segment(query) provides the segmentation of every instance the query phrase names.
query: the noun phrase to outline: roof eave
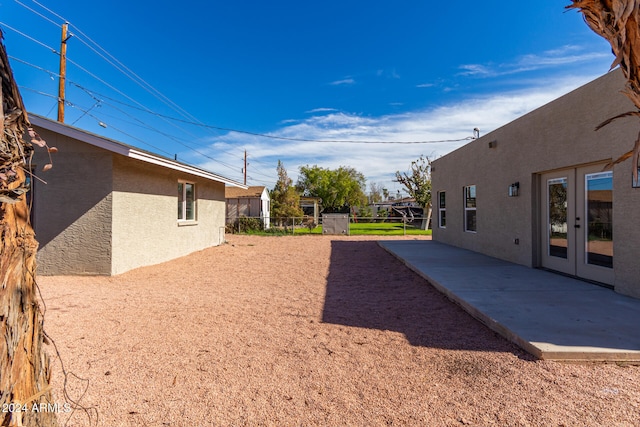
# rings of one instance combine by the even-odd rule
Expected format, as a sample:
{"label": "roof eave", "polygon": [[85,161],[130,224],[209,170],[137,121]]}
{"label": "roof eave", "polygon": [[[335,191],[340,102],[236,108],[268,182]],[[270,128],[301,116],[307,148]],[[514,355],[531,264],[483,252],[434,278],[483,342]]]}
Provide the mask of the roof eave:
{"label": "roof eave", "polygon": [[29,113],[29,121],[34,125],[86,143],[99,148],[127,157],[181,172],[245,189],[249,187],[238,182],[199,168],[192,166],[149,152],[137,149],[122,143],[96,135],[62,123],[56,122],[35,114]]}

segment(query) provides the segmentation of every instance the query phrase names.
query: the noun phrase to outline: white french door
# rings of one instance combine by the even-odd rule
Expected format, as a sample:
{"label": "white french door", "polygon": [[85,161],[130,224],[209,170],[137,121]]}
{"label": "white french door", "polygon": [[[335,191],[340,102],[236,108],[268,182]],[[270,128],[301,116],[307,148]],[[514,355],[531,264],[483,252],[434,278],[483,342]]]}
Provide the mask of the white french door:
{"label": "white french door", "polygon": [[541,174],[542,191],[541,196],[541,241],[542,253],[541,259],[543,267],[583,278],[613,285],[614,276],[613,269],[613,231],[612,226],[613,204],[613,175],[611,171],[603,171],[603,165],[593,165]]}

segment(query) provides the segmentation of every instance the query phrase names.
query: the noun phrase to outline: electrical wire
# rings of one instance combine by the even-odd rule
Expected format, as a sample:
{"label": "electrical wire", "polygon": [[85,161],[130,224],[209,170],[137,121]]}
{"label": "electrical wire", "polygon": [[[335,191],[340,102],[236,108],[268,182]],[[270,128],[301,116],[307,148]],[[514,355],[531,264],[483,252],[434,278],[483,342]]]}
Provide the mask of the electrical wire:
{"label": "electrical wire", "polygon": [[[239,133],[262,138],[298,142],[366,144],[427,144],[457,142],[472,140],[476,137],[468,137],[455,139],[420,141],[393,141],[342,139],[322,139],[287,137],[218,126],[206,124],[196,118],[160,92],[131,70],[101,46],[74,25],[70,24],[82,37],[72,34],[75,38],[110,65],[160,101],[181,115],[184,119],[158,113],[145,106],[69,58],[66,59],[79,69],[117,93],[138,106],[129,104],[104,96],[103,97],[127,107],[141,111],[161,119],[180,130],[185,131],[173,122],[196,126],[207,129],[231,133]],[[176,137],[149,126],[134,116],[96,97],[97,92],[92,92],[78,84],[74,84],[85,92],[96,101],[90,109],[84,109],[65,100],[68,105],[84,113],[73,122],[73,125],[86,115],[100,122],[96,116],[90,113],[95,108],[105,104],[134,120],[144,127],[174,141],[199,155],[236,171],[236,166],[229,165],[193,148]],[[57,50],[38,40],[0,21],[0,24],[58,55]],[[166,151],[111,125],[109,126],[116,131],[166,154],[172,155]],[[46,16],[18,1],[14,0],[18,4],[57,27],[62,27]],[[52,77],[59,74],[11,56],[12,59],[47,73]],[[66,22],[65,19],[35,0],[31,0],[48,12]],[[271,176],[254,167],[254,174],[270,178]],[[57,99],[57,96],[50,95],[26,88],[36,93]],[[257,163],[268,164],[257,159],[251,159]],[[233,155],[230,151],[218,150]]]}
{"label": "electrical wire", "polygon": [[[95,79],[124,97],[137,104],[141,107],[142,110],[152,115],[157,115],[150,109],[127,95],[96,75],[85,68],[71,59],[67,57],[67,61],[74,65]],[[163,136],[170,138],[189,149],[202,156],[206,158],[221,164],[227,167],[235,169],[236,168],[218,160],[199,151],[179,141],[172,136],[167,134],[163,134]],[[55,49],[24,33],[0,21],[0,25],[3,25],[22,36],[50,50],[55,53],[59,54]],[[18,60],[26,65],[28,65],[40,70],[56,76],[60,77],[60,75],[51,71],[27,62],[16,58]],[[54,22],[47,18],[32,9],[29,8],[24,5],[16,0],[16,2],[44,19],[48,20],[50,22]],[[177,126],[173,123],[164,118],[163,119],[164,121],[177,128],[187,133],[196,138],[195,135]],[[104,59],[117,69],[122,72],[119,68],[109,61],[102,55],[100,55],[94,48],[93,51]],[[40,4],[34,0],[34,2],[42,7],[46,10],[60,18],[63,19],[61,16],[56,14],[50,10]],[[81,118],[86,114],[86,110],[85,113],[76,120],[73,124],[74,124]],[[181,108],[177,104],[173,103],[176,107]],[[131,136],[119,130],[122,133],[126,135],[131,137]],[[89,46],[85,43],[86,47],[92,48]],[[154,90],[159,93],[155,88]],[[161,94],[164,98],[168,99]],[[95,116],[89,115],[91,117]],[[132,78],[128,76],[130,79]],[[140,84],[136,82],[138,85]],[[153,145],[147,144],[151,146]],[[163,103],[167,104],[166,102]],[[161,116],[158,117],[162,118]],[[175,110],[177,109],[173,108]]]}
{"label": "electrical wire", "polygon": [[[70,24],[77,30],[77,32],[85,37],[122,67],[131,74],[128,74],[86,42],[76,35],[77,39],[108,63],[122,73],[128,78],[175,111],[192,120],[198,120],[149,84],[128,68],[98,44],[88,37],[75,25]],[[67,61],[108,87],[131,101],[150,111],[147,107],[128,96],[71,59],[67,56]],[[10,26],[0,22],[1,24],[34,42],[49,49],[58,55],[59,52],[47,45]],[[13,0],[17,3],[33,13],[59,27],[62,27],[38,12],[18,1],[19,0]],[[58,18],[67,22],[67,20],[55,12],[36,1],[32,0],[33,2]],[[171,125],[185,132],[187,131],[178,127],[174,124]],[[135,80],[131,75],[136,76]]]}
{"label": "electrical wire", "polygon": [[20,35],[37,44],[48,49],[54,53],[59,54],[57,50],[34,38],[24,33],[5,23],[0,21],[0,26],[3,26],[15,32]]}
{"label": "electrical wire", "polygon": [[59,28],[63,27],[62,26],[51,19],[43,15],[35,10],[24,4],[18,0],[14,0],[15,2],[24,8],[39,16],[43,19],[51,23]]}
{"label": "electrical wire", "polygon": [[[148,125],[123,111],[121,112],[139,122],[139,124],[128,122],[129,124],[139,126],[158,133],[161,135],[173,140],[200,155],[206,158],[222,165],[232,170],[237,170],[237,166],[228,164],[196,150],[182,142],[172,135],[164,133]],[[74,121],[71,125],[73,125],[84,116],[88,116],[101,123],[105,123],[105,121],[89,112],[101,103],[100,99],[96,99],[96,103],[88,109],[83,108],[67,100],[66,99],[65,104],[84,113]],[[167,151],[153,145],[114,126],[109,122],[108,126],[122,134],[151,147],[169,156],[173,155]],[[20,89],[58,100],[57,96],[49,94],[27,87],[19,85]]]}
{"label": "electrical wire", "polygon": [[[108,127],[122,134],[143,144],[153,148],[159,152],[166,154],[167,156],[171,156],[172,154],[161,148],[149,143],[114,126],[108,123]],[[66,103],[69,107],[77,109],[98,122],[103,122],[99,118],[90,113],[88,110],[84,109],[77,105],[66,101]]]}
{"label": "electrical wire", "polygon": [[[193,148],[184,141],[173,135],[161,131],[156,128],[149,125],[126,112],[113,106],[111,107],[138,123],[124,121],[128,124],[141,127],[165,137],[181,145],[199,155],[205,158],[215,162],[236,172],[237,166],[229,164]],[[93,106],[88,109],[85,109],[65,99],[65,103],[70,106],[84,113],[74,121],[71,125],[75,125],[83,116],[88,116],[99,122],[105,123],[108,122],[88,112],[104,102],[100,99],[92,97],[95,102]],[[44,96],[57,99],[57,96],[49,94],[27,87],[19,86],[22,89]],[[116,128],[109,124],[109,127],[112,127],[119,132],[132,138],[131,134],[126,133],[121,130]],[[160,149],[138,138],[134,139],[152,147],[158,149]],[[100,116],[108,116],[123,121],[122,119],[103,113]],[[164,150],[160,150],[164,153],[170,156],[173,154]]]}
{"label": "electrical wire", "polygon": [[[378,144],[426,144],[441,143],[458,142],[476,139],[472,136],[456,139],[420,141],[382,141],[360,140],[327,140],[304,138],[296,138],[279,136],[259,133],[236,129],[204,124],[197,122],[188,121],[178,118],[161,114],[150,110],[147,108],[142,108],[116,100],[112,98],[97,92],[91,91],[91,93],[133,109],[145,112],[154,116],[195,126],[235,133],[247,134],[253,136],[280,140],[284,140],[298,142],[338,143],[355,143]],[[83,86],[73,83],[78,87],[88,92]]]}
{"label": "electrical wire", "polygon": [[11,55],[8,55],[9,58],[13,60],[34,68],[47,73],[52,77],[56,77],[61,78],[60,74],[57,73],[52,71],[30,63],[24,60],[18,58]]}
{"label": "electrical wire", "polygon": [[[359,140],[325,140],[305,138],[300,138],[286,137],[260,133],[236,129],[217,126],[204,124],[199,122],[188,121],[154,112],[147,109],[144,111],[155,116],[196,126],[228,132],[246,134],[259,137],[281,140],[300,142],[336,143],[354,143],[377,144],[428,144],[441,143],[458,142],[476,139],[472,136],[456,139],[421,141],[381,141]],[[137,107],[126,104],[105,96],[105,98],[118,102],[131,108],[141,110]]]}
{"label": "electrical wire", "polygon": [[[110,97],[90,90],[83,86],[77,83],[70,81],[69,83],[75,86],[85,92],[89,96],[95,100],[98,100],[97,96],[100,96],[100,100],[106,105],[108,105],[112,108],[126,115],[136,121],[143,123],[141,120],[104,100],[107,99],[115,103],[131,108],[140,110],[137,107],[121,102]],[[215,150],[234,156],[238,155],[238,153],[233,153],[227,150],[223,150],[219,148]],[[211,144],[201,144],[195,143],[191,141],[192,145],[207,147],[211,147]],[[146,125],[147,128],[155,131],[156,129],[150,126]],[[152,112],[146,111],[147,113],[152,114]]]}
{"label": "electrical wire", "polygon": [[[79,41],[96,54],[119,71],[128,78],[148,92],[169,107],[183,116],[193,121],[199,121],[194,116],[174,102],[134,72],[86,34],[78,27],[74,23],[69,23],[81,37],[74,34]],[[35,0],[31,0],[36,4],[51,14],[64,21],[69,22],[65,18]],[[13,0],[19,4],[46,20],[54,22],[36,11],[24,5],[17,0]],[[81,38],[85,37],[93,46]],[[103,53],[98,52],[99,49]],[[61,25],[55,24],[59,27]]]}
{"label": "electrical wire", "polygon": [[[70,61],[92,77],[104,84],[126,98],[139,105],[140,107],[122,102],[113,98],[88,89],[77,83],[69,82],[88,93],[91,96],[97,95],[105,99],[107,99],[130,108],[145,112],[149,114],[157,117],[205,128],[237,133],[266,138],[298,142],[338,143],[389,144],[429,144],[459,142],[476,139],[472,136],[455,139],[419,141],[382,141],[360,140],[327,140],[304,138],[296,138],[279,136],[248,131],[238,129],[221,127],[212,125],[208,125],[200,122],[189,121],[170,116],[164,115],[153,111],[136,101],[74,62]],[[36,66],[25,61],[19,60],[20,62],[48,73],[58,75],[49,70]]]}

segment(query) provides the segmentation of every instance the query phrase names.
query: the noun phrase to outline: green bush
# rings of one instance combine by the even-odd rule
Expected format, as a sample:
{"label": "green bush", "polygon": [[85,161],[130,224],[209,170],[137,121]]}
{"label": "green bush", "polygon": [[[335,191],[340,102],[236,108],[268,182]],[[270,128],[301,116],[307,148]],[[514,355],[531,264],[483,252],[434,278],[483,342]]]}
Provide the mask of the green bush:
{"label": "green bush", "polygon": [[225,228],[225,232],[230,234],[241,233],[246,233],[259,232],[264,230],[264,224],[262,219],[258,218],[244,217],[240,217],[232,223],[227,224]]}

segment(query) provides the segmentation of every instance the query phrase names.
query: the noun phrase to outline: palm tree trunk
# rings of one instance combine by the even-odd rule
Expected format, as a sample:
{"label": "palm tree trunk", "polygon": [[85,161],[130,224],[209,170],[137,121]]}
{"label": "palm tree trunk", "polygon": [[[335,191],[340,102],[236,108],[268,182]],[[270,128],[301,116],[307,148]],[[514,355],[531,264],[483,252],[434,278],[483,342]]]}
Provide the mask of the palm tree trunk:
{"label": "palm tree trunk", "polygon": [[56,414],[48,404],[53,402],[50,387],[49,361],[43,349],[43,317],[38,301],[38,294],[35,281],[35,257],[38,245],[30,222],[26,196],[27,189],[25,172],[33,147],[22,140],[28,126],[27,115],[10,67],[0,32],[0,76],[2,80],[2,114],[0,118],[0,340],[0,426],[57,426]]}
{"label": "palm tree trunk", "polygon": [[[594,32],[608,41],[615,56],[611,69],[619,66],[627,80],[626,89],[624,93],[634,104],[637,109],[636,111],[619,115],[599,125],[596,130],[610,123],[617,118],[633,115],[640,116],[640,0],[571,0],[572,4],[565,7],[569,9],[577,9],[582,13],[586,23]],[[640,168],[640,137],[635,142],[633,149],[618,158],[607,165],[608,169],[628,158],[632,158],[632,173],[634,185],[638,182],[638,168]]]}

